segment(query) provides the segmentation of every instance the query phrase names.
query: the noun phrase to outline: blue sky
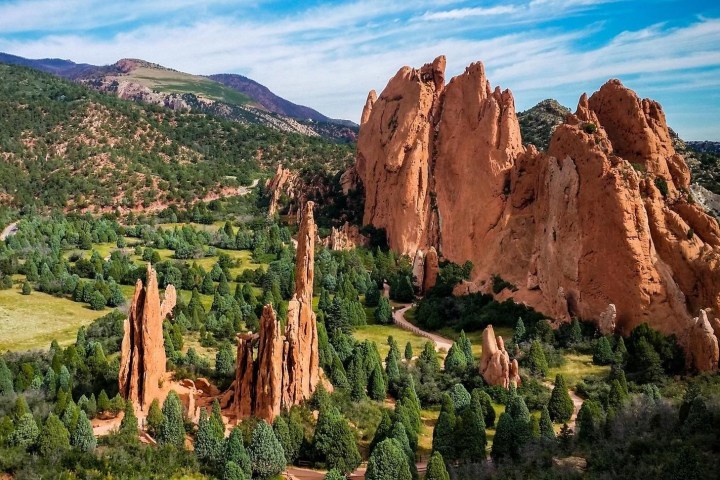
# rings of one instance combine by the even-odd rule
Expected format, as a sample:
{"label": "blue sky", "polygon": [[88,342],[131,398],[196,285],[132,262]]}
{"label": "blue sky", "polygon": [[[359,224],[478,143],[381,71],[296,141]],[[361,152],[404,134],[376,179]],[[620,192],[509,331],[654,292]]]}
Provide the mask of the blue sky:
{"label": "blue sky", "polygon": [[720,139],[720,1],[527,0],[474,2],[449,0],[419,1],[313,1],[135,0],[109,2],[105,0],[25,1],[0,1],[0,51],[33,58],[56,57],[96,64],[108,64],[125,57],[141,58],[193,74],[241,73],[261,82],[281,96],[315,108],[332,117],[358,120],[368,90],[380,90],[402,65],[420,66],[442,53],[448,57],[447,77],[461,73],[470,62],[483,60],[491,83],[513,91],[518,111],[525,109],[545,98],[555,98],[573,109],[581,93],[595,91],[609,78],[619,78],[641,96],[658,100],[663,106],[671,126],[687,139]]}

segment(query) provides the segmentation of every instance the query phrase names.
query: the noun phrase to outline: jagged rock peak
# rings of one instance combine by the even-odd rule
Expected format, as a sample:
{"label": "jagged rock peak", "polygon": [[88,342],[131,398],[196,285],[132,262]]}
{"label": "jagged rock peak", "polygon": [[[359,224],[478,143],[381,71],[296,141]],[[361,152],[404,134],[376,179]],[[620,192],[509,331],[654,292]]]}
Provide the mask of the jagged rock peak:
{"label": "jagged rock peak", "polygon": [[166,359],[163,336],[163,320],[174,308],[176,301],[176,292],[174,286],[170,285],[166,288],[164,300],[161,305],[156,272],[148,262],[147,268],[146,287],[140,279],[137,283],[127,318],[124,323],[124,336],[122,342],[119,375],[119,391],[122,397],[145,411],[154,399],[161,401],[161,382],[166,372]]}
{"label": "jagged rock peak", "polygon": [[483,332],[482,347],[482,351],[480,363],[480,372],[486,382],[490,385],[498,385],[508,389],[511,384],[520,385],[520,380],[518,366],[516,360],[510,361],[509,354],[505,349],[502,337],[498,336],[496,338],[492,325],[488,325]]}
{"label": "jagged rock peak", "polygon": [[298,299],[302,299],[307,302],[312,302],[312,298],[314,275],[314,244],[317,233],[316,227],[314,221],[314,202],[308,201],[305,205],[298,233],[298,243],[296,251],[295,294]]}

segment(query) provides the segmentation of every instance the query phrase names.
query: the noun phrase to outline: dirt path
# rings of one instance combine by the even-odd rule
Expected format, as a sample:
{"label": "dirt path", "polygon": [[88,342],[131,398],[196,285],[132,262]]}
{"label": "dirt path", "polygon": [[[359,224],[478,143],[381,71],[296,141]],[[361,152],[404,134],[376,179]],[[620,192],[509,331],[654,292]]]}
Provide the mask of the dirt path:
{"label": "dirt path", "polygon": [[393,314],[393,319],[395,324],[402,329],[410,331],[416,334],[427,338],[434,342],[436,350],[439,351],[443,350],[447,353],[454,342],[451,340],[436,334],[425,331],[412,324],[412,323],[405,319],[405,313],[414,305],[408,304],[394,311]]}
{"label": "dirt path", "polygon": [[4,228],[2,232],[0,234],[0,241],[4,241],[9,237],[13,235],[17,232],[17,228],[18,222],[13,222]]}

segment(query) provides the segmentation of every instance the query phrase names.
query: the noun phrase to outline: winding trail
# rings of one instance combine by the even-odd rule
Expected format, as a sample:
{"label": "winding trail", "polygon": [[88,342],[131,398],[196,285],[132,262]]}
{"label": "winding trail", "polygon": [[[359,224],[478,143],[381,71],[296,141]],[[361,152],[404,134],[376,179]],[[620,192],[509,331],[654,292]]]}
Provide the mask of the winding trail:
{"label": "winding trail", "polygon": [[13,235],[17,232],[18,224],[18,222],[13,222],[5,227],[0,234],[0,241],[4,241],[9,237]]}

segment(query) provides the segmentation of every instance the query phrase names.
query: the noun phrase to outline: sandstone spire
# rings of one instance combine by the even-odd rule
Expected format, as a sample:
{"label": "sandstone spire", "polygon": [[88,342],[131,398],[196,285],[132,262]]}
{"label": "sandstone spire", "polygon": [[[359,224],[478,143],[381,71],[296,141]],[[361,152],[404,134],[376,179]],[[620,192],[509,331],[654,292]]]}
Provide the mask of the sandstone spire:
{"label": "sandstone spire", "polygon": [[142,410],[146,410],[154,399],[160,400],[160,383],[166,371],[166,357],[164,347],[162,322],[164,318],[172,311],[176,302],[175,288],[171,285],[166,288],[164,302],[160,303],[159,293],[156,273],[148,262],[147,269],[146,288],[140,279],[137,282],[128,316],[124,323],[124,335],[122,343],[119,377],[119,391],[124,400],[130,400]]}
{"label": "sandstone spire", "polygon": [[519,386],[520,380],[518,366],[516,360],[510,361],[508,352],[504,349],[504,342],[501,336],[494,336],[494,330],[492,325],[488,325],[483,332],[483,336],[482,353],[480,363],[480,372],[486,382],[491,385],[499,385],[505,388],[509,387],[511,383]]}
{"label": "sandstone spire", "polygon": [[[228,395],[232,400],[238,419],[253,415],[271,422],[281,411],[310,398],[319,380],[318,341],[316,319],[312,307],[314,272],[314,244],[316,232],[313,215],[313,202],[307,202],[303,213],[298,236],[298,244],[296,252],[296,284],[295,293],[289,304],[285,336],[280,335],[278,320],[271,304],[264,307],[258,335],[246,334],[238,335],[238,345],[236,378],[231,387],[233,395]],[[257,343],[257,356],[253,361],[253,348]]]}
{"label": "sandstone spire", "polygon": [[356,169],[366,191],[364,222],[386,230],[390,248],[413,257],[433,245],[444,258],[455,263],[474,262],[473,280],[480,290],[496,274],[518,287],[509,294],[560,322],[579,317],[602,322],[603,329],[625,334],[644,321],[666,334],[676,334],[695,367],[714,370],[719,363],[710,337],[718,334],[704,322],[692,320],[700,310],[708,309],[710,326],[720,314],[720,226],[688,197],[689,168],[674,149],[662,107],[652,100],[641,99],[618,80],[610,80],[591,96],[581,95],[576,112],[554,131],[547,153],[523,146],[511,91],[491,87],[481,63],[471,64],[464,73],[444,84],[443,58],[416,70],[405,66],[393,77],[375,102],[359,133]]}

